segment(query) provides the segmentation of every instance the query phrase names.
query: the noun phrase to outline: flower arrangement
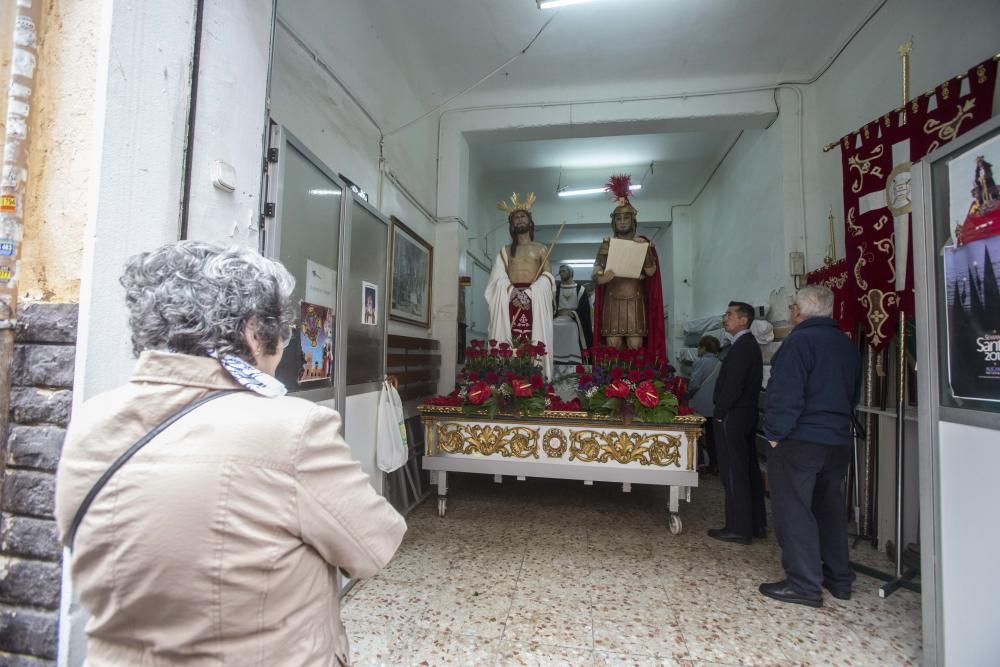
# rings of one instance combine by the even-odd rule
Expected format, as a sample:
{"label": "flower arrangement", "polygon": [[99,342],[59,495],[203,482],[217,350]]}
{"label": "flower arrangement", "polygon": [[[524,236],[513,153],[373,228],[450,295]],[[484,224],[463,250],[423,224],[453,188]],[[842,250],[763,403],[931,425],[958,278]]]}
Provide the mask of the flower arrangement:
{"label": "flower arrangement", "polygon": [[456,388],[450,395],[432,397],[425,403],[436,406],[460,407],[463,413],[495,417],[498,413],[537,416],[546,411],[586,412],[590,414],[622,419],[627,425],[634,418],[647,423],[668,423],[677,415],[691,414],[691,410],[678,400],[686,392],[686,380],[673,374],[673,368],[658,359],[650,359],[644,349],[620,351],[609,347],[599,347],[583,352],[588,366],[578,365],[575,372],[556,379],[556,383],[573,382],[577,397],[567,402],[557,396],[552,385],[545,382],[542,373],[541,360],[545,353],[545,344],[513,343],[473,340],[465,351],[466,362],[456,381]]}
{"label": "flower arrangement", "polygon": [[583,409],[592,414],[619,417],[628,425],[634,417],[646,423],[667,423],[683,411],[678,398],[683,395],[684,382],[672,374],[672,369],[660,360],[650,358],[644,349],[632,350],[619,350],[609,347],[597,347],[584,353],[585,359],[590,361],[589,369],[583,365],[577,366],[577,394]]}
{"label": "flower arrangement", "polygon": [[535,344],[516,342],[512,344],[504,342],[473,340],[465,352],[466,362],[464,370],[459,374],[456,390],[458,396],[463,399],[462,406],[463,414],[485,414],[492,418],[499,412],[527,415],[538,415],[546,410],[547,397],[551,392],[551,386],[545,383],[540,360],[546,354],[543,342]]}

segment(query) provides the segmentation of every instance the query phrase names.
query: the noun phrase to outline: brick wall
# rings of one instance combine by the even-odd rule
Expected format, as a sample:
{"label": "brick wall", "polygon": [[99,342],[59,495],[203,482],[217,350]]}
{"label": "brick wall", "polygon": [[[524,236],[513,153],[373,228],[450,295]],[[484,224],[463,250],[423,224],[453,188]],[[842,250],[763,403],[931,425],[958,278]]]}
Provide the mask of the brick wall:
{"label": "brick wall", "polygon": [[20,308],[12,369],[11,424],[8,442],[0,443],[4,466],[0,483],[0,649],[0,664],[21,667],[53,664],[57,654],[57,636],[61,570],[61,549],[53,516],[55,475],[70,411],[78,313],[77,306],[62,304],[35,304]]}

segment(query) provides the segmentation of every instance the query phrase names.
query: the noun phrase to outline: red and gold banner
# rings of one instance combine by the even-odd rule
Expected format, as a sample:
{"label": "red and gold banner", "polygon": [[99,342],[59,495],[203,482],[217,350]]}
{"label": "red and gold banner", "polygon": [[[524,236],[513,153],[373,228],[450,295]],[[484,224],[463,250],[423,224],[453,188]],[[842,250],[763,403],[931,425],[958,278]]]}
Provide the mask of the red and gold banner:
{"label": "red and gold banner", "polygon": [[913,313],[913,278],[910,227],[911,194],[910,183],[912,164],[991,117],[998,64],[991,58],[971,68],[964,77],[948,80],[931,92],[911,100],[903,113],[896,109],[841,139],[848,284],[846,298],[848,314],[843,321],[861,321],[867,342],[877,350],[883,349],[894,335],[894,325],[900,308],[911,317]]}

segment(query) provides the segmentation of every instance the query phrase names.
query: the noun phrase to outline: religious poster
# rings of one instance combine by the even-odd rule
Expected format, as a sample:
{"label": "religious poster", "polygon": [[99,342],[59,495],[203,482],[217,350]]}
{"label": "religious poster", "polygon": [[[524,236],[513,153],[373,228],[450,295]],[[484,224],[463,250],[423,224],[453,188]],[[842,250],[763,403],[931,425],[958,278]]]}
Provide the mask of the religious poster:
{"label": "religious poster", "polygon": [[362,315],[361,320],[362,324],[373,326],[377,326],[378,298],[378,288],[375,284],[363,281],[362,284]]}
{"label": "religious poster", "polygon": [[1000,283],[997,278],[1000,273],[1000,236],[996,235],[961,246],[945,246],[944,251],[949,382],[955,398],[971,399],[1000,402]]}
{"label": "religious poster", "polygon": [[949,161],[948,168],[950,189],[949,196],[949,212],[950,228],[958,245],[1000,234],[1000,188],[997,184],[993,173],[994,165],[1000,166],[1000,135],[987,140]]}
{"label": "religious poster", "polygon": [[297,379],[299,384],[330,380],[332,376],[333,364],[333,309],[324,306],[303,301],[300,304],[300,320],[299,333],[301,362]]}

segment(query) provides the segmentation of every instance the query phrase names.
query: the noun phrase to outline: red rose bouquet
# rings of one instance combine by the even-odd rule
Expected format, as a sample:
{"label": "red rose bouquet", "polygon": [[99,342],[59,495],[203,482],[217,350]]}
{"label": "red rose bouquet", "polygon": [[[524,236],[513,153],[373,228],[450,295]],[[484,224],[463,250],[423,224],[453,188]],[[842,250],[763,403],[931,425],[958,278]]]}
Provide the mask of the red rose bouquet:
{"label": "red rose bouquet", "polygon": [[633,417],[648,423],[669,423],[680,411],[678,390],[683,389],[683,383],[673,375],[672,370],[663,360],[650,358],[644,349],[634,350],[618,350],[608,347],[598,347],[583,354],[590,363],[590,370],[583,366],[577,368],[577,393],[581,406],[591,414],[622,418],[628,424]]}
{"label": "red rose bouquet", "polygon": [[473,340],[465,351],[466,362],[457,379],[455,395],[461,400],[462,411],[467,414],[485,414],[492,418],[498,413],[537,415],[545,411],[548,402],[547,387],[542,375],[541,361],[545,354],[545,346],[541,343],[535,344],[516,342],[512,345],[506,342]]}

